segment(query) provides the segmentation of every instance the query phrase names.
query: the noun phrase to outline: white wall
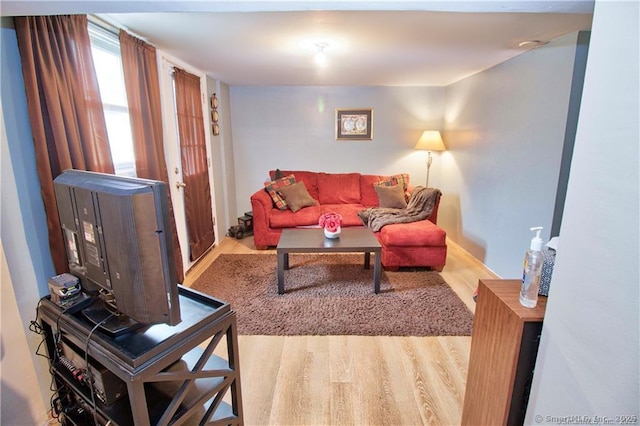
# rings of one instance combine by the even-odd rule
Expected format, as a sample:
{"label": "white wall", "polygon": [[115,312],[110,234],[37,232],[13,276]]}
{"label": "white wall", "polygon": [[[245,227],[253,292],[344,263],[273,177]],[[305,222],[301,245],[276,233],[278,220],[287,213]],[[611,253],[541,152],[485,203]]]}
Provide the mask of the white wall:
{"label": "white wall", "polygon": [[561,242],[554,270],[527,416],[527,424],[560,423],[546,417],[575,415],[594,416],[607,416],[613,421],[619,415],[640,415],[639,333],[640,321],[639,274],[640,244],[639,177],[640,161],[638,119],[640,115],[639,104],[639,2],[598,2],[595,6],[591,42],[587,64],[583,97],[561,233]]}
{"label": "white wall", "polygon": [[441,186],[444,195],[439,212],[439,224],[447,231],[448,236],[502,277],[511,278],[521,276],[523,257],[533,235],[529,228],[535,226],[544,226],[543,237],[548,240],[553,214],[565,132],[576,48],[577,32],[557,39],[544,46],[519,56],[447,87],[446,91],[445,140],[448,151],[442,155]]}
{"label": "white wall", "polygon": [[[275,168],[332,172],[354,172],[381,174],[409,173],[412,185],[424,184],[426,175],[425,152],[412,150],[424,129],[441,129],[444,110],[444,87],[273,87],[233,86],[230,90],[231,114],[236,180],[237,212],[242,213],[251,209],[250,195],[264,186],[269,171]],[[373,141],[335,141],[335,108],[373,108]],[[429,186],[438,186],[438,162],[434,161]]]}
{"label": "white wall", "polygon": [[233,135],[230,116],[230,104],[229,87],[222,82],[207,77],[208,96],[209,100],[214,92],[218,99],[218,106],[220,129],[219,135],[211,135],[211,146],[214,189],[216,210],[214,215],[220,234],[216,236],[219,242],[230,226],[237,224],[237,217],[242,214],[237,214],[236,206],[234,161],[233,152]]}
{"label": "white wall", "polygon": [[42,424],[47,418],[47,408],[43,399],[44,395],[35,390],[44,390],[48,388],[42,386],[47,382],[47,371],[43,362],[39,364],[40,369],[36,370],[34,363],[28,361],[33,354],[33,349],[29,345],[29,339],[37,345],[36,340],[43,338],[32,333],[25,335],[23,327],[15,326],[22,323],[16,296],[6,260],[2,242],[0,246],[0,279],[2,283],[0,299],[2,303],[0,308],[3,328],[1,337],[0,356],[2,363],[1,397],[0,421],[4,424],[20,425],[25,424]]}
{"label": "white wall", "polygon": [[0,274],[2,306],[1,311],[2,343],[1,406],[2,424],[41,424],[47,417],[51,378],[45,358],[37,356],[35,352],[43,337],[29,331],[29,322],[36,319],[36,307],[41,296],[48,294],[47,277],[55,275],[48,244],[48,233],[39,183],[36,172],[34,146],[28,117],[25,91],[16,37],[11,18],[1,18],[0,25],[0,102],[1,177],[0,230]]}

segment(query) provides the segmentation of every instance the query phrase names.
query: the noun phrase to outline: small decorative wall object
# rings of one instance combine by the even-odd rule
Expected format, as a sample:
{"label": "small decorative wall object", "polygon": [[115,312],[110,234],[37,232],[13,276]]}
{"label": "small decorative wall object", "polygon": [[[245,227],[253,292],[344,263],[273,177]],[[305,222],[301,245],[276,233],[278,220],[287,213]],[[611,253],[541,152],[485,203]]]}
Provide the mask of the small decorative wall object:
{"label": "small decorative wall object", "polygon": [[219,136],[219,125],[218,123],[219,115],[217,110],[218,106],[218,102],[216,94],[214,93],[211,97],[211,106],[212,110],[211,113],[212,127],[213,135],[217,136],[218,134]]}
{"label": "small decorative wall object", "polygon": [[373,136],[373,109],[336,109],[336,140],[372,140]]}

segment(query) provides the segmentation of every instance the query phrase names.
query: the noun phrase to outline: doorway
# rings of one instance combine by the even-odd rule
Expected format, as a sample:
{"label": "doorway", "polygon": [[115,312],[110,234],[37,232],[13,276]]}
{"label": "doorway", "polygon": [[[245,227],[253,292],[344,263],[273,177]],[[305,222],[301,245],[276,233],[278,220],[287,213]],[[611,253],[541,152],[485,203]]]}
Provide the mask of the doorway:
{"label": "doorway", "polygon": [[[211,146],[208,117],[206,113],[208,107],[206,92],[206,76],[182,63],[159,52],[160,82],[161,89],[164,130],[165,151],[171,194],[174,205],[174,212],[185,272],[190,269],[201,256],[212,246],[216,244],[217,229],[215,217],[215,200],[213,192],[213,171],[211,165]],[[205,173],[205,182],[196,184],[193,179],[193,169],[189,161],[183,161],[185,149],[180,140],[179,122],[176,106],[176,88],[174,76],[174,68],[179,68],[199,78],[200,86],[199,107],[203,118],[196,130],[201,131],[204,142],[204,158],[201,154],[197,160],[202,162],[202,169]],[[202,229],[194,231],[193,226],[195,222],[188,219],[193,209],[202,208],[203,201],[209,206],[211,214],[208,220],[212,235],[207,237],[204,247],[202,241],[197,241],[198,232],[203,233]],[[198,219],[197,224],[201,227],[202,221]]]}

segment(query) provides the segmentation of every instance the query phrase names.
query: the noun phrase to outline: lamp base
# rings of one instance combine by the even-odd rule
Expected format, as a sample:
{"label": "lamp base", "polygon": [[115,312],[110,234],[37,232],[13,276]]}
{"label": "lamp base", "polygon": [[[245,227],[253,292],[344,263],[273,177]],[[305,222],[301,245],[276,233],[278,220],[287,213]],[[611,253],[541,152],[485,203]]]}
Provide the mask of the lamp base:
{"label": "lamp base", "polygon": [[433,161],[433,158],[431,154],[431,151],[428,151],[427,162],[427,167],[426,184],[426,188],[430,187],[429,186],[429,174],[431,165]]}

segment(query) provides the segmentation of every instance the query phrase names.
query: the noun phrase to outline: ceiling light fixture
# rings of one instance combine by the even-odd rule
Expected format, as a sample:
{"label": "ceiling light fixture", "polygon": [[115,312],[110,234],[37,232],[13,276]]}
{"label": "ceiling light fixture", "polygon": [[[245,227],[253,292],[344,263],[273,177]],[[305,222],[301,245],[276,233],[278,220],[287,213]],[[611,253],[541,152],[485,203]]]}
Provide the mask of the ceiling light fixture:
{"label": "ceiling light fixture", "polygon": [[327,58],[325,53],[325,49],[328,47],[328,43],[320,42],[315,44],[317,51],[314,57],[314,59],[317,65],[321,67],[325,67],[328,63]]}
{"label": "ceiling light fixture", "polygon": [[523,41],[518,44],[519,47],[533,48],[541,46],[543,44],[545,44],[542,41],[538,40],[526,40],[528,41]]}

